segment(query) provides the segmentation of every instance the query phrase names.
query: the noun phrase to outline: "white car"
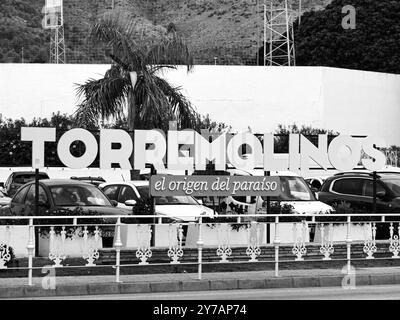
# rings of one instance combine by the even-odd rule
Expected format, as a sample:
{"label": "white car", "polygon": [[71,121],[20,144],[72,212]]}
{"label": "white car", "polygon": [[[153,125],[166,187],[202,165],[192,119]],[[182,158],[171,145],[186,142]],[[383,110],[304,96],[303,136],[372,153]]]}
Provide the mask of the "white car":
{"label": "white car", "polygon": [[[161,197],[156,197],[156,204],[155,209],[157,215],[163,215],[173,219],[187,222],[196,221],[199,216],[214,217],[214,210],[200,204],[197,200],[190,196],[163,196]],[[139,199],[145,199],[150,196],[149,189],[149,181],[127,181],[125,182],[104,183],[98,186],[108,196],[110,200],[114,200],[118,202],[118,207],[132,209]]]}
{"label": "white car", "polygon": [[[279,197],[270,197],[271,202],[279,200],[281,205],[287,204],[292,206],[293,213],[306,214],[310,214],[329,213],[335,211],[332,207],[322,202],[318,201],[303,178],[293,172],[285,171],[272,171],[270,176],[278,176],[280,180],[281,189]],[[231,204],[243,209],[244,212],[248,214],[265,213],[265,209],[263,205],[267,197],[253,196],[229,196],[224,199],[228,207]],[[258,175],[261,173],[254,171],[252,173],[245,171],[233,169],[228,169],[227,172],[233,176],[250,176],[254,173]]]}

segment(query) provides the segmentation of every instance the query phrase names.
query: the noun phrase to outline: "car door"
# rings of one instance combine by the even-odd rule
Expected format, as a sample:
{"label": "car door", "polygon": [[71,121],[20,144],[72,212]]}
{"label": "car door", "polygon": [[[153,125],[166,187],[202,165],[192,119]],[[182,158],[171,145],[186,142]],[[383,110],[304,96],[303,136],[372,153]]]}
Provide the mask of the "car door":
{"label": "car door", "polygon": [[[363,179],[363,195],[365,203],[365,205],[372,214],[373,211],[373,180],[371,179]],[[376,205],[377,213],[386,213],[391,211],[390,203],[390,199],[386,198],[382,197],[384,198],[377,198],[376,201]],[[376,190],[377,193],[382,193],[383,191],[386,195],[387,194],[387,190],[386,189],[380,181],[377,181]]]}
{"label": "car door", "polygon": [[336,204],[338,213],[356,213],[367,212],[367,208],[365,207],[365,203],[361,200],[362,194],[363,181],[359,178],[355,177],[350,177],[348,178],[340,178],[333,181],[331,185],[329,190],[332,195],[332,197],[329,204],[332,205]]}
{"label": "car door", "polygon": [[13,215],[20,216],[26,215],[25,210],[26,209],[25,204],[25,200],[28,189],[29,189],[30,185],[28,185],[17,192],[12,199],[10,205],[11,214]]}
{"label": "car door", "polygon": [[137,203],[139,199],[139,198],[136,193],[132,186],[126,185],[122,185],[120,189],[117,202],[118,202],[118,207],[119,207],[127,209],[132,209],[132,207],[131,206],[127,206],[126,207],[125,202],[129,200],[135,200]]}
{"label": "car door", "polygon": [[[28,215],[35,215],[35,184],[31,184],[27,193],[25,200],[25,214]],[[43,215],[47,213],[50,207],[50,203],[46,193],[42,186],[39,185],[39,194],[38,192],[39,200],[38,213],[39,215]]]}

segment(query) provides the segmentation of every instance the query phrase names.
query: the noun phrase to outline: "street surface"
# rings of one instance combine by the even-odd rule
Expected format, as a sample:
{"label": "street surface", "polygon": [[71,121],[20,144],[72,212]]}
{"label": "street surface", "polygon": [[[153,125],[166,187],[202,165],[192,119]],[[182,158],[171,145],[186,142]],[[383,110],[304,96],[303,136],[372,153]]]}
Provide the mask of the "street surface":
{"label": "street surface", "polygon": [[21,300],[33,300],[37,299],[46,300],[54,299],[107,300],[242,300],[279,300],[283,299],[306,300],[342,300],[346,299],[367,300],[400,300],[400,285],[381,285],[379,286],[361,286],[354,289],[343,289],[340,287],[318,288],[300,288],[278,289],[237,290],[228,290],[184,292],[151,293],[143,294],[105,295],[83,296],[60,297],[38,298],[25,298]]}

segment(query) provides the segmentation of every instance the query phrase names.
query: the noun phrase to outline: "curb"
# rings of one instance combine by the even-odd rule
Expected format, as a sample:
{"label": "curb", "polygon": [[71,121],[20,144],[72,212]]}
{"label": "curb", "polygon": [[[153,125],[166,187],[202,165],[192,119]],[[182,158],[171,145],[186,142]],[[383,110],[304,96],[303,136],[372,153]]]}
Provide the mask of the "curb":
{"label": "curb", "polygon": [[[4,287],[0,288],[0,299],[25,298],[43,297],[99,295],[122,294],[149,293],[170,292],[193,291],[229,290],[252,289],[295,288],[320,287],[329,287],[342,286],[343,276],[333,275],[335,276],[286,277],[251,279],[246,280],[242,279],[204,280],[166,281],[161,281],[130,283],[101,283],[69,285],[60,285],[54,290],[46,290],[38,286]],[[356,276],[355,285],[377,285],[400,284],[400,275],[396,274],[364,274]]]}

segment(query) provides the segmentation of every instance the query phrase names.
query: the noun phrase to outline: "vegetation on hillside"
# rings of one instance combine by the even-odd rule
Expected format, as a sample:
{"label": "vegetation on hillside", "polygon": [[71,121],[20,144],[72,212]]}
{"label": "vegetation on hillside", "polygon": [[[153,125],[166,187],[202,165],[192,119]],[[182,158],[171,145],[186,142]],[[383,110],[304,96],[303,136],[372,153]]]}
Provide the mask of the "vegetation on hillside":
{"label": "vegetation on hillside", "polygon": [[[393,73],[400,73],[400,2],[391,0],[354,0],[350,3],[345,0],[335,0],[323,10],[315,12],[307,12],[303,15],[301,26],[295,30],[297,65],[308,66],[324,66]],[[356,8],[356,29],[342,29],[342,20],[345,15],[342,11],[342,7],[349,4]]]}
{"label": "vegetation on hillside", "polygon": [[[173,25],[178,33],[183,34],[191,50],[194,54],[194,64],[256,64],[255,52],[262,37],[263,21],[263,13],[262,6],[257,7],[256,0],[144,0],[115,0],[115,9],[124,11],[132,17],[140,17],[154,24],[164,26]],[[0,62],[22,62],[22,47],[24,47],[24,62],[48,62],[50,31],[42,29],[41,22],[43,17],[42,10],[45,0],[0,0],[0,45],[1,51]],[[110,63],[110,60],[101,49],[88,42],[87,38],[90,27],[100,16],[111,9],[112,0],[83,1],[79,0],[64,0],[64,18],[66,50],[68,63]],[[303,0],[304,10],[320,9],[332,0]]]}

